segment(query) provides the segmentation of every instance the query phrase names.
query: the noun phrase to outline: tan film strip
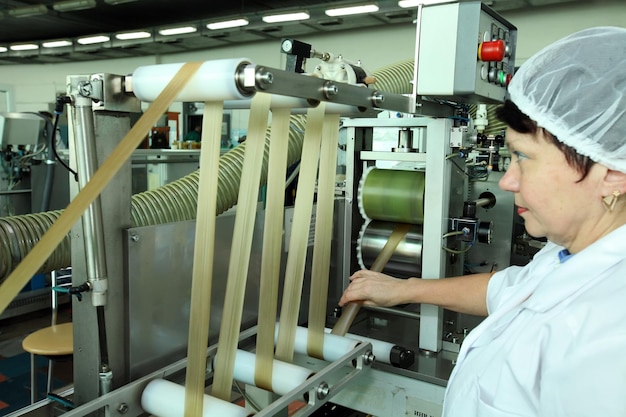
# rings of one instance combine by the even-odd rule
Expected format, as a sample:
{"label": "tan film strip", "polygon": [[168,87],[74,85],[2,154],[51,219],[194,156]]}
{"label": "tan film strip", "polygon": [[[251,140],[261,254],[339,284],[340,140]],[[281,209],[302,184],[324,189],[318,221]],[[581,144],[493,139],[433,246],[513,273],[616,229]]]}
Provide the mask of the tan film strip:
{"label": "tan film strip", "polygon": [[206,355],[209,331],[214,254],[217,198],[222,118],[223,120],[223,102],[205,102],[202,125],[202,144],[200,156],[200,166],[194,250],[189,328],[188,345],[188,362],[185,385],[185,416],[202,416],[206,372]]}
{"label": "tan film strip", "polygon": [[242,175],[239,192],[229,267],[227,284],[215,363],[214,379],[212,389],[212,396],[228,401],[231,396],[235,357],[238,341],[251,249],[254,226],[258,202],[259,188],[265,142],[265,134],[267,129],[271,95],[264,93],[257,93],[252,100]]}
{"label": "tan film strip", "polygon": [[330,261],[333,227],[334,201],[336,178],[337,154],[340,118],[338,114],[329,114],[325,116],[322,135],[318,181],[314,249],[312,260],[311,282],[308,327],[307,354],[323,360],[324,333],[328,292],[328,285],[330,269]]}
{"label": "tan film strip", "polygon": [[263,243],[259,297],[258,324],[257,332],[255,372],[254,377],[256,386],[273,392],[272,386],[275,324],[277,314],[277,304],[278,298],[284,215],[285,185],[287,168],[286,164],[288,149],[290,114],[290,109],[284,108],[272,110],[272,118],[268,170],[267,191]]}
{"label": "tan film strip", "polygon": [[310,229],[311,217],[320,150],[321,139],[325,108],[325,104],[323,101],[318,107],[308,110],[306,127],[302,151],[301,166],[294,210],[292,233],[289,243],[282,302],[280,314],[280,322],[275,355],[277,359],[291,363],[293,356],[295,336],[302,290],[308,240]]}

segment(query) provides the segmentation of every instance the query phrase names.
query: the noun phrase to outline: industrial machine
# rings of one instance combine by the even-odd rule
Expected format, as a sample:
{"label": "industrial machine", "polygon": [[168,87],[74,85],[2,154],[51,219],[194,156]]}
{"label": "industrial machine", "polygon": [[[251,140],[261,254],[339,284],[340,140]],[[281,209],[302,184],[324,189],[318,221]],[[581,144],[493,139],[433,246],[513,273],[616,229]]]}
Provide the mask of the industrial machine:
{"label": "industrial machine", "polygon": [[[401,277],[436,279],[505,267],[509,264],[514,203],[496,187],[507,161],[500,131],[489,132],[485,105],[503,101],[514,68],[516,28],[479,1],[417,7],[415,61],[369,74],[356,62],[314,50],[311,46],[288,38],[280,47],[289,57],[287,70],[269,68],[240,59],[205,63],[199,74],[219,73],[220,89],[207,78],[177,95],[182,102],[201,102],[217,95],[226,105],[241,106],[259,92],[272,93],[272,100],[285,100],[289,108],[315,108],[320,102],[341,115],[336,178],[326,325],[332,327],[343,312],[335,306],[352,271],[370,267],[398,224],[409,224],[408,231],[385,266],[384,272]],[[162,394],[154,381],[181,381],[186,370],[192,286],[198,180],[197,172],[158,189],[131,195],[131,165],[122,163],[120,170],[44,266],[47,271],[62,267],[71,259],[75,293],[82,293],[86,300],[74,302],[74,409],[63,409],[63,416],[108,415],[138,416],[159,411]],[[297,350],[292,363],[307,370],[306,378],[273,393],[254,387],[255,379],[234,371],[245,388],[247,404],[257,404],[259,410],[233,411],[233,415],[281,416],[295,400],[303,404],[297,415],[311,415],[329,402],[375,416],[440,416],[445,386],[463,337],[481,319],[454,314],[431,305],[361,309],[347,338],[329,339],[328,346],[346,346],[344,350],[315,359]],[[79,186],[87,189],[98,168],[130,129],[128,114],[139,111],[139,101],[158,101],[165,82],[172,78],[181,65],[163,65],[137,69],[130,77],[102,74],[68,76],[69,119],[73,121],[72,161],[80,176]],[[227,277],[229,258],[241,255],[230,250],[238,214],[236,177],[241,175],[243,147],[237,147],[220,158],[214,276]],[[254,352],[257,331],[263,224],[256,221],[238,345],[243,352]],[[206,381],[212,382],[227,284],[225,279],[213,279]],[[287,164],[297,170],[307,129],[303,115],[290,118]],[[298,323],[305,326],[315,238],[311,229],[306,246],[307,262]],[[283,251],[289,251],[297,208],[285,209]],[[0,261],[0,273],[3,280],[20,260]],[[171,403],[183,404],[181,390],[167,389]],[[304,65],[313,58],[320,60],[311,77]],[[6,229],[0,229],[0,240],[13,242]],[[263,204],[259,204],[256,219],[264,218]],[[164,415],[182,415],[182,405],[178,408]],[[53,405],[45,399],[35,409]],[[241,352],[235,362],[245,361]]]}

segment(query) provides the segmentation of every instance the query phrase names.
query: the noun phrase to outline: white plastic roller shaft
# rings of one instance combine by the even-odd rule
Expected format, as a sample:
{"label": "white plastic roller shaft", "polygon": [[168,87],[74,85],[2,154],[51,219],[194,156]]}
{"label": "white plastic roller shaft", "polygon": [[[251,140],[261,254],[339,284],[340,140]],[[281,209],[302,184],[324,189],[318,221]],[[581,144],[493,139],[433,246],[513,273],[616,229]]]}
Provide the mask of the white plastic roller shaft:
{"label": "white plastic roller shaft", "polygon": [[[215,60],[204,62],[188,83],[180,92],[175,101],[214,101],[237,100],[247,97],[238,89],[235,78],[238,69],[250,61],[244,58]],[[180,63],[140,66],[132,73],[132,88],[135,96],[142,101],[149,102],[154,101],[184,64]]]}
{"label": "white plastic roller shaft", "polygon": [[[272,374],[272,389],[274,393],[281,395],[286,394],[307,380],[314,372],[310,370],[290,363],[274,360]],[[246,384],[255,386],[254,378],[255,370],[256,355],[247,351],[237,350],[236,354],[234,370],[234,379],[238,381]]]}
{"label": "white plastic roller shaft", "polygon": [[[352,339],[337,335],[327,333],[324,335],[323,356],[323,360],[331,362],[337,360],[354,349],[360,342],[358,340]],[[307,355],[308,328],[298,326],[296,329],[294,349],[296,353]],[[278,325],[276,325],[275,341],[278,333]]]}
{"label": "white plastic roller shaft", "polygon": [[[375,357],[377,362],[383,362],[381,363],[391,364],[391,352],[395,345],[391,343],[355,334],[348,333],[344,336],[347,338],[362,342],[370,343],[372,346],[372,352]],[[326,328],[324,332],[330,333],[331,329]]]}
{"label": "white plastic roller shaft", "polygon": [[[148,383],[142,394],[141,399],[141,405],[144,411],[149,414],[158,417],[184,417],[185,387],[163,379],[156,379]],[[205,394],[204,396],[202,417],[247,417],[253,415],[250,411],[237,405]]]}

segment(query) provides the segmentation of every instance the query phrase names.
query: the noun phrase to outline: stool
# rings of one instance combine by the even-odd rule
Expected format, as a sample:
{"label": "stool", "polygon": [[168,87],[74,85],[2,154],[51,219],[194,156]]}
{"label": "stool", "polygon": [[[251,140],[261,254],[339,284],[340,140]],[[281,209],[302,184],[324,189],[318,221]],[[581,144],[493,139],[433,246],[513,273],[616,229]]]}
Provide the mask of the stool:
{"label": "stool", "polygon": [[36,376],[37,372],[35,355],[40,355],[48,358],[48,369],[47,392],[51,392],[52,386],[53,360],[73,355],[73,326],[71,322],[62,324],[53,325],[36,331],[27,336],[22,342],[22,346],[25,351],[30,353],[31,359],[31,403],[35,403],[37,396],[37,389]]}

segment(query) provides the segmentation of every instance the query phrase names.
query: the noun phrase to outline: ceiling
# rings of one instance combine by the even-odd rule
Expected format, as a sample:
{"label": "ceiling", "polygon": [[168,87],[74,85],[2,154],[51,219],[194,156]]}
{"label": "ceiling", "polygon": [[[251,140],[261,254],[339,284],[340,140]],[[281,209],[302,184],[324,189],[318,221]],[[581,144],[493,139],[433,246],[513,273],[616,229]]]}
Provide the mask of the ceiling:
{"label": "ceiling", "polygon": [[[0,0],[0,52],[0,65],[53,63],[176,53],[265,40],[279,40],[284,37],[302,36],[309,34],[411,22],[414,18],[414,10],[400,8],[395,0],[378,0],[379,12],[364,15],[330,18],[324,14],[324,9],[331,6],[354,4],[354,0],[347,1],[305,0],[271,0],[263,1],[241,0],[221,0],[213,1],[191,0],[134,0],[115,5],[110,4],[112,0],[95,0],[96,6],[92,9],[73,11],[56,11],[53,5],[61,0]],[[561,3],[581,2],[586,0],[493,0],[488,3],[498,11],[536,7]],[[262,16],[269,13],[290,11],[307,10],[312,17],[308,20],[297,23],[268,24],[261,21]],[[248,17],[250,24],[242,28],[213,31],[206,28],[207,22],[241,16]],[[183,24],[198,27],[195,33],[166,37],[158,34],[158,29]],[[149,38],[130,41],[116,40],[115,33],[140,30],[150,33]],[[107,42],[82,46],[76,42],[78,38],[89,35],[107,35],[112,39]],[[13,11],[27,6],[39,6],[40,15],[25,17],[15,17]],[[59,48],[42,48],[42,41],[68,40],[72,45]],[[14,51],[10,47],[21,44],[33,44],[38,46],[34,50]]]}

